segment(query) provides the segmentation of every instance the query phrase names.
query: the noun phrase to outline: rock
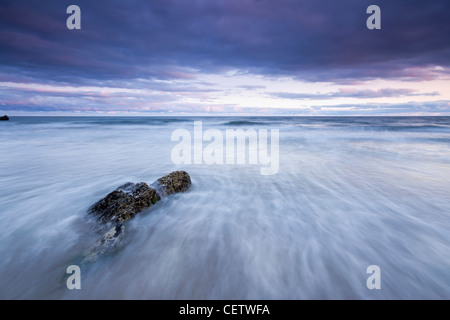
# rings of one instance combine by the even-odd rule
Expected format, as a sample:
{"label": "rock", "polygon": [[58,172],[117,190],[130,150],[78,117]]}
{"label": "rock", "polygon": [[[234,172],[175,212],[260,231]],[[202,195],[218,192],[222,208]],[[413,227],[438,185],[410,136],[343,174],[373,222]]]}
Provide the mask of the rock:
{"label": "rock", "polygon": [[150,207],[161,199],[161,196],[167,196],[174,193],[187,191],[191,185],[191,180],[189,174],[184,171],[175,171],[159,179],[153,184],[154,188],[143,182],[136,184],[130,182],[119,187],[115,190],[89,208],[89,212],[98,216],[99,221],[106,223],[112,222],[117,223],[121,223],[130,219],[138,213]]}
{"label": "rock", "polygon": [[148,208],[160,200],[160,197],[154,188],[149,187],[146,183],[142,182],[137,184],[132,183],[128,183],[118,188],[96,203],[89,209],[89,213],[97,215],[99,220],[104,223],[121,223],[130,219],[138,213]]}
{"label": "rock", "polygon": [[100,257],[108,255],[115,252],[123,246],[124,240],[124,233],[125,227],[121,224],[117,224],[117,225],[108,230],[96,243],[91,249],[86,252],[81,262],[83,264],[88,262],[92,262],[97,261]]}
{"label": "rock", "polygon": [[191,185],[191,181],[190,177],[188,173],[184,171],[175,171],[157,180],[156,187],[158,191],[162,196],[166,196],[174,193],[183,192],[187,191]]}
{"label": "rock", "polygon": [[132,218],[137,214],[158,202],[162,196],[167,196],[174,193],[183,192],[187,191],[191,185],[191,180],[189,174],[183,171],[175,171],[159,179],[150,186],[143,182],[135,184],[133,183],[127,183],[119,187],[102,199],[97,202],[89,208],[88,212],[93,215],[97,216],[103,230],[107,230],[94,246],[85,253],[82,263],[97,261],[101,256],[105,256],[114,252],[123,246],[124,240],[124,232],[125,228],[124,223]]}
{"label": "rock", "polygon": [[6,115],[5,115],[1,117],[0,116],[0,121],[8,121],[9,119],[10,118]]}

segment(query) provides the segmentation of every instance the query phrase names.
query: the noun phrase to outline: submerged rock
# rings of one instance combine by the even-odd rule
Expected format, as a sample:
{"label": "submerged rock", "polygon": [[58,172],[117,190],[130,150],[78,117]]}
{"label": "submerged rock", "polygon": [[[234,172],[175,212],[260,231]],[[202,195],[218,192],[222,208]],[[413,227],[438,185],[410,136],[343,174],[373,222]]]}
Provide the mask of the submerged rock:
{"label": "submerged rock", "polygon": [[146,183],[142,182],[137,184],[132,183],[128,183],[119,187],[118,188],[96,203],[89,209],[89,213],[97,215],[99,220],[104,223],[115,222],[120,223],[130,219],[136,214],[148,208],[160,200],[160,198],[155,189],[149,186]]}
{"label": "submerged rock", "polygon": [[10,118],[6,115],[0,117],[0,121],[8,121],[9,119]]}
{"label": "submerged rock", "polygon": [[188,173],[184,171],[175,171],[157,180],[156,185],[158,190],[162,196],[166,196],[174,193],[183,192],[187,191],[191,185],[191,181],[190,177]]}
{"label": "submerged rock", "polygon": [[96,243],[93,247],[86,252],[81,262],[82,263],[93,262],[99,259],[100,257],[108,255],[115,252],[123,246],[124,240],[124,231],[125,227],[121,224],[117,224],[117,225],[108,230]]}

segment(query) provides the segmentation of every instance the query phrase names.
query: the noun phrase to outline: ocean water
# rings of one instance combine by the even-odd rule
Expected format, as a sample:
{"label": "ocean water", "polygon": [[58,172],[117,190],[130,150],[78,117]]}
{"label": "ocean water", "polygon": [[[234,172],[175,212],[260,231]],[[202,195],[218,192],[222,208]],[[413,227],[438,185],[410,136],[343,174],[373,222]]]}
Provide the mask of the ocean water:
{"label": "ocean water", "polygon": [[[450,118],[446,117],[253,117],[243,118],[209,117],[201,118],[177,117],[11,117],[10,122],[0,122],[0,299],[450,299]],[[116,253],[81,267],[81,290],[68,290],[65,280],[66,269],[99,238],[95,219],[87,214],[87,208],[125,182],[151,182],[175,170],[185,170],[191,175],[192,187],[188,192],[169,196],[126,224],[126,246]],[[178,142],[170,140],[172,133],[179,128],[194,133],[194,121],[202,121],[203,130],[214,129],[224,133],[229,129],[279,130],[279,171],[272,175],[260,175],[260,164],[174,164],[171,154]],[[367,268],[372,265],[379,266],[381,288],[369,290]]]}

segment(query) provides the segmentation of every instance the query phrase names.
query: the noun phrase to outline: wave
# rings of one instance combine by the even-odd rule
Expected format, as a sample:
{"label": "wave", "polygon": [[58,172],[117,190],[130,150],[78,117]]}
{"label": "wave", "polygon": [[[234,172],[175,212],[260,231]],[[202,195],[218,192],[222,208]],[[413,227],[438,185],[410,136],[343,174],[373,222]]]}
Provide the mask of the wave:
{"label": "wave", "polygon": [[[4,298],[31,299],[239,299],[449,299],[450,230],[448,191],[450,187],[449,148],[450,134],[434,132],[450,128],[450,118],[352,118],[178,117],[168,118],[82,117],[14,119],[9,125],[0,124],[0,197],[2,221],[0,228],[0,296]],[[147,213],[137,217],[126,226],[127,248],[82,270],[83,291],[69,290],[57,281],[76,257],[99,239],[93,222],[87,214],[87,209],[106,194],[129,181],[150,183],[176,169],[186,170],[192,178],[192,188],[186,193],[174,195],[169,201],[162,201]],[[179,125],[192,131],[195,120],[203,120],[205,128],[262,125],[280,129],[279,172],[272,176],[260,176],[260,166],[247,164],[175,165],[171,157],[176,142],[170,140],[172,130]],[[376,293],[366,288],[366,269],[370,263],[381,267],[382,289]]]}
{"label": "wave", "polygon": [[252,121],[248,120],[232,120],[234,121],[229,121],[223,124],[223,125],[228,126],[239,126],[256,125],[269,125],[273,123],[271,122]]}
{"label": "wave", "polygon": [[193,121],[192,119],[186,118],[156,117],[83,117],[27,117],[15,117],[12,124],[27,125],[43,125],[47,126],[51,125],[67,127],[73,127],[82,126],[83,129],[87,126],[97,125],[104,126],[127,125],[143,125],[147,126],[158,125],[163,125],[173,123],[180,123]]}

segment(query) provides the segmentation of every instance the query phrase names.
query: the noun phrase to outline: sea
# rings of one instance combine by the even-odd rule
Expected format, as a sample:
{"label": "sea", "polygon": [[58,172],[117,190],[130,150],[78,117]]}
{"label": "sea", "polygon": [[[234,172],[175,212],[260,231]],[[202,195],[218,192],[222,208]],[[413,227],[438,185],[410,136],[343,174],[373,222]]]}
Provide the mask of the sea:
{"label": "sea", "polygon": [[[450,299],[450,117],[107,117],[12,117],[0,124],[0,299],[92,299],[213,300],[406,299]],[[126,223],[125,245],[119,250],[96,261],[80,265],[79,279],[80,289],[69,287],[70,266],[77,265],[80,256],[99,240],[98,220],[87,212],[93,204],[124,183],[153,182],[176,169],[189,172],[192,183],[189,191],[168,196]],[[279,165],[269,174],[262,174],[263,162],[251,163],[250,156],[264,149],[263,145],[251,145],[250,139],[245,140],[246,161],[205,161],[179,152],[180,144],[204,151],[213,140],[195,137],[195,125],[200,125],[203,133],[215,133],[215,151],[222,156],[227,129],[246,133],[267,134],[268,152]],[[177,133],[191,134],[191,140],[182,141]]]}

